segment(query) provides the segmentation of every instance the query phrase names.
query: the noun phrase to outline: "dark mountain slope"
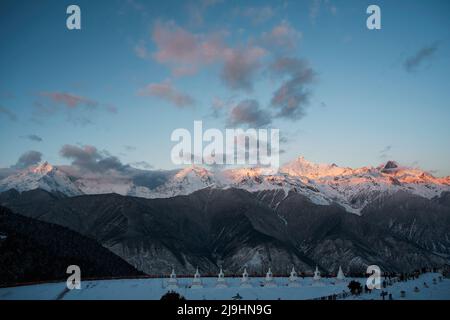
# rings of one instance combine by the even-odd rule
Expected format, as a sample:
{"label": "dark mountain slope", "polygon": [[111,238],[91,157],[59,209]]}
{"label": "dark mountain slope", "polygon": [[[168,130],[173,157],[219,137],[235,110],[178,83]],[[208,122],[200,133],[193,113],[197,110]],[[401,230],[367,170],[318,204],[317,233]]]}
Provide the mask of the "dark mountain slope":
{"label": "dark mountain slope", "polygon": [[129,264],[100,245],[95,241],[60,226],[39,221],[15,214],[3,207],[0,208],[0,285],[5,285],[23,282],[43,281],[67,278],[66,270],[69,265],[79,265],[82,277],[136,276],[142,274]]}
{"label": "dark mountain slope", "polygon": [[[338,205],[323,206],[314,204],[304,196],[291,191],[287,196],[281,197],[259,193],[258,197],[270,204],[279,216],[286,221],[288,232],[295,244],[309,257],[327,270],[336,271],[340,265],[345,266],[345,271],[360,272],[369,264],[375,264],[382,266],[384,270],[411,270],[420,266],[431,266],[444,264],[445,260],[420,243],[427,237],[446,237],[441,233],[435,234],[432,230],[443,230],[447,225],[447,233],[450,228],[449,218],[450,212],[434,209],[433,217],[429,221],[425,218],[420,221],[421,228],[427,228],[419,238],[406,238],[389,228],[389,223],[395,215],[383,214],[390,211],[391,202],[379,200],[378,209],[365,213],[361,216],[350,214]],[[430,200],[418,197],[422,201],[418,207],[423,208],[430,205]],[[409,217],[414,218],[415,212],[406,210],[404,214],[406,219]],[[435,219],[442,224],[436,228]],[[268,193],[275,193],[280,191],[268,191]],[[271,201],[274,197],[278,201]],[[449,243],[446,248],[450,247]]]}
{"label": "dark mountain slope", "polygon": [[395,193],[397,194],[379,198],[368,206],[363,212],[363,217],[366,222],[387,230],[392,234],[405,241],[409,241],[426,250],[440,254],[446,255],[450,255],[450,209],[448,193],[444,193],[441,197],[430,200],[403,192]]}
{"label": "dark mountain slope", "polygon": [[[350,214],[338,205],[317,205],[298,193],[291,192],[286,196],[283,191],[269,191],[252,193],[239,189],[204,189],[185,196],[180,196],[168,199],[148,199],[128,197],[111,194],[62,198],[37,190],[20,194],[12,192],[0,194],[0,202],[22,214],[65,226],[94,239],[140,269],[153,274],[168,273],[173,265],[179,273],[194,271],[197,266],[204,272],[216,273],[219,265],[223,265],[227,272],[237,272],[247,263],[250,272],[261,272],[271,266],[273,271],[286,273],[293,264],[299,269],[310,271],[317,265],[323,270],[335,272],[341,264],[345,271],[363,272],[368,264],[378,264],[383,270],[406,271],[425,266],[438,266],[448,261],[444,256],[450,246],[447,241],[450,228],[448,207],[439,203],[439,199],[428,200],[422,198],[414,200],[402,199],[400,204],[394,204],[397,197],[382,199],[362,216]],[[414,220],[419,231],[412,237],[404,233]],[[409,200],[415,205],[402,205]],[[431,210],[430,219],[425,214]]]}

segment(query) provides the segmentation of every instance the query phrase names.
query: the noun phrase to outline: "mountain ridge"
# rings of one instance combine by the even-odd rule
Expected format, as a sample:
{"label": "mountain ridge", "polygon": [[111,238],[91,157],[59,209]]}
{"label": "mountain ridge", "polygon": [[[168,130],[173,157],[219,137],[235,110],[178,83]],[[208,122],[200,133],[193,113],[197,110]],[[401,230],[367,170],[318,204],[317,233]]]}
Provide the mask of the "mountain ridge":
{"label": "mountain ridge", "polygon": [[283,190],[286,194],[293,190],[308,197],[312,201],[318,204],[327,205],[337,202],[349,212],[360,214],[365,207],[380,196],[403,191],[430,199],[450,190],[450,177],[438,178],[427,172],[419,169],[401,166],[393,160],[377,167],[363,167],[354,169],[347,167],[340,167],[335,164],[315,164],[300,157],[283,166],[276,172],[271,172],[266,168],[237,168],[218,170],[209,170],[203,167],[191,166],[168,173],[155,184],[149,177],[145,183],[136,183],[136,179],[123,172],[117,179],[112,175],[88,175],[77,177],[65,172],[63,168],[55,167],[46,163],[26,169],[0,181],[0,192],[12,189],[23,191],[42,189],[52,192],[59,192],[68,196],[75,196],[85,194],[104,194],[113,193],[150,199],[157,198],[168,198],[180,195],[187,195],[199,190],[212,187],[220,189],[237,188],[253,192],[269,190]]}

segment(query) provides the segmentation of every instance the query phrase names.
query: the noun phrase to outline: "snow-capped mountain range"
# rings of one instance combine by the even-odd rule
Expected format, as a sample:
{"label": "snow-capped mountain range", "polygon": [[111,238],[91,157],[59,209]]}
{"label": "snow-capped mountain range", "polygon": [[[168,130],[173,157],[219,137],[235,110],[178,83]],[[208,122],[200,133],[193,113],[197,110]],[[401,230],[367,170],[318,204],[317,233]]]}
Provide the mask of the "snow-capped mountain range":
{"label": "snow-capped mountain range", "polygon": [[399,166],[395,161],[390,161],[378,167],[368,167],[356,168],[340,167],[334,164],[314,164],[301,157],[281,167],[277,173],[268,173],[266,168],[240,168],[221,170],[209,170],[203,167],[191,166],[166,175],[163,181],[156,186],[151,186],[135,182],[135,179],[124,174],[119,175],[87,175],[76,177],[68,173],[63,167],[53,166],[46,162],[37,166],[25,169],[0,181],[0,192],[15,189],[20,192],[38,189],[62,193],[68,196],[74,196],[86,194],[98,194],[115,193],[123,195],[147,198],[168,198],[180,195],[187,195],[207,187],[220,189],[235,188],[255,192],[271,190],[282,190],[286,195],[291,191],[306,195],[314,204],[326,205],[337,203],[342,206],[349,212],[359,214],[366,205],[381,196],[403,191],[430,199],[446,191],[450,191],[450,177],[439,178],[419,169]]}
{"label": "snow-capped mountain range", "polygon": [[5,191],[10,189],[14,189],[20,192],[38,189],[42,189],[51,192],[59,192],[69,196],[76,196],[84,193],[78,188],[76,184],[66,173],[51,165],[46,162],[37,166],[30,167],[18,173],[8,177],[0,181],[0,191]]}

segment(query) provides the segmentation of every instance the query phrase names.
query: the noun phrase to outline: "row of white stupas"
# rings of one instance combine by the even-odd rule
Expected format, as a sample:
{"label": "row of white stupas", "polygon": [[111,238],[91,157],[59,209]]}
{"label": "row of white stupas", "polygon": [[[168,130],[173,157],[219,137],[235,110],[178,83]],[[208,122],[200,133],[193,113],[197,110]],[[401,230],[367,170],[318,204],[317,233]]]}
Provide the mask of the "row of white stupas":
{"label": "row of white stupas", "polygon": [[[192,283],[190,287],[193,289],[199,288],[203,288],[203,284],[201,278],[198,267],[193,277]],[[298,278],[297,272],[296,272],[294,267],[293,267],[289,277],[288,287],[299,287]],[[269,268],[264,281],[264,287],[278,287],[274,280],[273,275],[270,268]],[[215,288],[224,288],[228,287],[222,268],[220,268]],[[174,270],[173,268],[168,281],[167,289],[174,289],[178,288],[178,281]],[[243,273],[240,282],[240,286],[244,288],[248,288],[252,287],[246,267]],[[313,278],[313,284],[320,284],[321,278],[320,272],[317,266]],[[336,279],[338,281],[342,281],[346,278],[340,266]]]}

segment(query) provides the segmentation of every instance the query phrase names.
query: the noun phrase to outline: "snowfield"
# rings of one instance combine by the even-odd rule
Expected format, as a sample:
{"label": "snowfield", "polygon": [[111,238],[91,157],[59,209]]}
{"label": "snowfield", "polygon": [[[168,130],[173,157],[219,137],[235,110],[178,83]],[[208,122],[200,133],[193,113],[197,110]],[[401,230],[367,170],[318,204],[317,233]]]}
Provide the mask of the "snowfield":
{"label": "snowfield", "polygon": [[[202,278],[203,288],[194,289],[190,287],[193,278],[179,278],[178,283],[179,288],[175,290],[189,300],[230,300],[238,294],[245,300],[297,300],[314,299],[334,294],[338,294],[348,290],[347,285],[349,281],[356,280],[364,284],[366,279],[352,279],[348,278],[341,282],[334,279],[322,279],[318,285],[314,285],[312,278],[298,279],[299,287],[288,287],[288,278],[274,278],[277,287],[262,287],[265,278],[250,278],[251,288],[240,288],[240,278],[225,278],[228,285],[228,288],[216,288],[217,278]],[[0,300],[53,300],[58,299],[73,300],[159,300],[167,291],[167,278],[159,279],[135,279],[113,280],[85,281],[81,283],[82,290],[67,291],[65,282],[6,288],[0,288]],[[393,295],[393,299],[420,300],[434,299],[439,300],[450,300],[450,279],[437,280],[440,274],[434,273],[420,275],[419,279],[394,284],[384,290]],[[370,294],[364,294],[355,297],[351,296],[346,299],[362,300],[381,299],[380,290],[376,290]],[[401,298],[400,293],[403,289],[406,293],[405,298]],[[420,292],[414,292],[415,287],[419,288]],[[433,285],[433,277],[438,281]],[[427,282],[428,288],[423,285]]]}
{"label": "snowfield", "polygon": [[[428,273],[422,275],[417,279],[404,282],[397,282],[383,290],[389,294],[392,294],[393,300],[450,300],[450,279],[443,278],[441,283],[438,278],[442,274],[434,273]],[[381,300],[380,291],[376,290],[369,294],[363,294],[359,296],[351,296],[346,299],[351,300]],[[401,291],[405,291],[405,298],[401,297]],[[433,284],[433,279],[437,279],[436,284]],[[417,293],[414,290],[416,286],[419,290]],[[388,296],[386,295],[385,299],[388,300]],[[428,285],[428,288],[424,285]]]}

